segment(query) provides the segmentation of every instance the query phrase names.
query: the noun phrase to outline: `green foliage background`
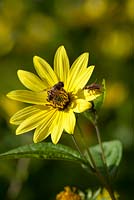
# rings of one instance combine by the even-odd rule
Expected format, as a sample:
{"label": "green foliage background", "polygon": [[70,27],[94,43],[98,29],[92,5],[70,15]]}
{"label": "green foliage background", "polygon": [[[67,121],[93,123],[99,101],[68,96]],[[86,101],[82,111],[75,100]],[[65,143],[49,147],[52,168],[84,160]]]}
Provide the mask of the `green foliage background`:
{"label": "green foliage background", "polygon": [[[16,73],[18,69],[22,69],[34,72],[32,57],[38,55],[46,60],[53,66],[53,57],[56,50],[60,45],[64,45],[68,53],[71,63],[83,52],[88,51],[90,55],[89,63],[96,65],[95,70],[90,82],[101,82],[104,77],[106,80],[107,93],[105,102],[100,112],[100,117],[99,124],[103,140],[120,139],[123,144],[124,149],[123,158],[119,169],[117,178],[115,181],[115,188],[120,194],[122,200],[129,200],[134,194],[134,162],[133,158],[134,152],[134,137],[132,117],[133,113],[133,93],[134,89],[133,78],[133,71],[134,61],[133,52],[134,48],[133,44],[134,40],[134,4],[133,0],[73,0],[2,0],[0,2],[0,151],[1,153],[24,144],[32,143],[32,137],[33,133],[26,134],[19,136],[15,136],[15,127],[11,126],[8,121],[11,115],[20,108],[25,106],[19,103],[10,101],[5,98],[6,93],[14,89],[19,89],[23,87],[18,80]],[[93,176],[87,174],[79,165],[64,161],[52,161],[29,159],[0,161],[0,199],[17,200],[21,200],[54,199],[56,194],[60,191],[67,185],[75,186],[82,190],[86,190],[89,187],[96,189],[100,186],[98,182]],[[93,127],[83,116],[78,120],[84,131],[84,135],[89,145],[96,144],[96,135]],[[69,135],[64,134],[59,142],[73,147],[74,146]],[[77,128],[75,133],[77,137]],[[50,141],[50,137],[46,140]]]}

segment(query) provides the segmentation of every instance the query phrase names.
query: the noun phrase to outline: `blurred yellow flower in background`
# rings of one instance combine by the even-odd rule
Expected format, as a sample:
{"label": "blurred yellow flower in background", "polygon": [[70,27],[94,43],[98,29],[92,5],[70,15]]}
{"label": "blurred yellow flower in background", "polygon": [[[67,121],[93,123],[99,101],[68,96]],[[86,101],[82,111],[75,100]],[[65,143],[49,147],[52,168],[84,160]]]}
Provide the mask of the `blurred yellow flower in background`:
{"label": "blurred yellow flower in background", "polygon": [[57,193],[56,200],[81,200],[81,199],[80,195],[76,193],[76,188],[72,188],[72,190],[70,187],[66,186],[64,189],[64,191],[61,191],[58,195]]}
{"label": "blurred yellow flower in background", "polygon": [[7,21],[3,19],[2,18],[1,16],[0,21],[0,56],[3,55],[4,55],[10,51],[13,47],[14,46],[14,42],[12,34],[12,30],[10,26],[8,25],[7,27]]}
{"label": "blurred yellow flower in background", "polygon": [[83,6],[83,10],[85,15],[88,19],[88,21],[91,21],[100,20],[100,18],[102,18],[106,12],[107,8],[107,1],[103,0],[96,0],[98,1],[90,0],[86,0],[85,2],[84,0]]}
{"label": "blurred yellow flower in background", "polygon": [[46,44],[50,42],[48,41],[53,41],[56,36],[57,30],[56,26],[55,21],[52,17],[39,13],[35,13],[30,16],[29,17],[26,22],[25,27],[25,28],[24,32],[21,33],[20,38],[19,44],[22,49],[24,49],[28,50],[27,47],[30,49],[33,49],[35,46],[36,48]]}
{"label": "blurred yellow flower in background", "polygon": [[102,52],[108,56],[111,56],[117,58],[123,58],[128,57],[131,53],[132,47],[132,43],[131,34],[125,30],[126,31],[121,30],[123,31],[117,30],[110,30],[105,36],[105,33],[101,42],[100,40]]}
{"label": "blurred yellow flower in background", "polygon": [[[103,192],[99,194],[98,195],[95,200],[111,200],[111,198],[109,194],[105,188],[101,191]],[[115,198],[118,200],[119,195],[115,192]]]}
{"label": "blurred yellow flower in background", "polygon": [[43,140],[51,134],[52,143],[56,144],[59,140],[64,130],[69,134],[73,134],[76,122],[75,113],[80,113],[92,107],[92,104],[88,101],[92,101],[101,94],[92,92],[85,88],[85,87],[93,71],[94,65],[87,68],[88,60],[88,53],[84,53],[77,58],[70,68],[69,61],[65,48],[61,45],[56,52],[54,59],[54,71],[51,67],[46,61],[36,55],[33,59],[35,68],[39,77],[32,73],[22,70],[18,70],[18,76],[23,85],[30,90],[16,90],[9,93],[6,95],[11,99],[32,104],[34,104],[25,108],[19,111],[11,117],[10,121],[12,124],[19,125],[16,131],[17,135],[27,132],[31,130],[36,129],[34,133],[34,137],[33,139],[35,143],[39,142]]}
{"label": "blurred yellow flower in background", "polygon": [[[128,89],[120,82],[116,82],[114,83],[108,83],[107,86],[107,94],[105,100],[104,106],[108,108],[115,108],[121,105],[126,101],[128,94]],[[119,94],[117,95],[114,94]]]}
{"label": "blurred yellow flower in background", "polygon": [[0,96],[0,107],[2,107],[2,108],[8,117],[10,117],[16,112],[20,109],[22,109],[23,106],[22,103],[18,102],[19,101],[14,101],[5,97],[6,96]]}
{"label": "blurred yellow flower in background", "polygon": [[134,1],[132,0],[128,0],[130,1],[126,1],[126,14],[131,21],[134,21],[134,11],[133,13],[134,7]]}

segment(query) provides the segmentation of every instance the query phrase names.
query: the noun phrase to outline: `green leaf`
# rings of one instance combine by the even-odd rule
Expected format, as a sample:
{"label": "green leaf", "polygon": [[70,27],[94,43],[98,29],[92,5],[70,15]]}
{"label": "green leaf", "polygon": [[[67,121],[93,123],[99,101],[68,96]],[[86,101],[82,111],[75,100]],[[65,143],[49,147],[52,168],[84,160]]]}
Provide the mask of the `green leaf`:
{"label": "green leaf", "polygon": [[[43,143],[31,144],[19,147],[4,153],[0,154],[0,159],[12,159],[27,158],[48,159],[58,160],[71,161],[79,163],[89,172],[92,172],[88,162],[79,154],[79,152],[67,146],[61,144],[53,145],[55,144],[44,142],[46,143]],[[106,160],[109,172],[111,176],[115,175],[115,171],[116,172],[120,162],[122,155],[122,146],[120,141],[114,140],[116,141],[104,142],[103,144]],[[105,175],[105,169],[102,160],[101,155],[101,151],[99,145],[97,145],[89,148],[94,159],[97,167],[102,174]],[[85,152],[85,156],[88,158],[87,154]]]}
{"label": "green leaf", "polygon": [[45,142],[46,143],[43,143],[31,144],[19,147],[9,151],[5,153],[0,154],[0,159],[11,159],[28,158],[46,159],[64,160],[67,161],[71,161],[81,163],[85,162],[85,161],[77,151],[72,149],[73,148],[68,147],[64,145],[59,144],[55,145],[54,144]]}
{"label": "green leaf", "polygon": [[[106,160],[106,162],[107,164],[110,177],[112,178],[116,173],[122,157],[122,145],[120,141],[116,140],[113,141],[105,142],[102,143]],[[97,145],[89,148],[92,155],[95,161],[97,167],[102,174],[103,175],[105,176],[106,174],[105,168],[102,160],[101,154],[101,150],[99,145]]]}

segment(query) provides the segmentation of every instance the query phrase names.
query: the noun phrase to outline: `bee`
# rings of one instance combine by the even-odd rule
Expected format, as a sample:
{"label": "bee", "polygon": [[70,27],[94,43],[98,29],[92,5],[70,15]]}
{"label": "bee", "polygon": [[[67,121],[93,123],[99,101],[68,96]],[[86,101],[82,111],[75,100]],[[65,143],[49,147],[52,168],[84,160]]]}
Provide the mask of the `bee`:
{"label": "bee", "polygon": [[96,83],[92,83],[92,84],[85,86],[85,88],[83,89],[87,90],[87,92],[91,95],[93,95],[98,94],[102,92],[102,86]]}
{"label": "bee", "polygon": [[60,91],[64,86],[64,83],[60,81],[61,82],[59,82],[53,86],[49,91],[48,89],[48,101],[54,100],[53,99],[55,96],[56,92]]}
{"label": "bee", "polygon": [[64,87],[64,83],[60,81],[61,82],[59,82],[52,87],[52,91],[54,89],[55,91],[56,89],[59,90]]}
{"label": "bee", "polygon": [[96,83],[92,83],[92,84],[85,86],[85,89],[94,90],[101,90],[101,85],[100,85]]}

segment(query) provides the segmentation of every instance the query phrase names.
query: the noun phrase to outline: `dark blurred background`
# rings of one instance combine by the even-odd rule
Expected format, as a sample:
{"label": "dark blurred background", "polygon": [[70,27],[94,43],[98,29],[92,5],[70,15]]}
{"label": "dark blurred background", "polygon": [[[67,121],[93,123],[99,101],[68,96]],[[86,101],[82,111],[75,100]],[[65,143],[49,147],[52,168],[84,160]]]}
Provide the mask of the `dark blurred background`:
{"label": "dark blurred background", "polygon": [[[32,59],[35,54],[44,58],[53,66],[53,57],[56,50],[60,45],[64,45],[68,53],[71,63],[83,52],[88,51],[90,54],[89,64],[94,64],[96,67],[90,82],[101,82],[105,77],[107,90],[106,99],[100,113],[99,124],[103,141],[104,140],[120,139],[123,144],[123,157],[114,186],[121,196],[121,200],[130,200],[134,195],[134,149],[133,114],[133,97],[134,89],[133,78],[134,56],[133,52],[134,48],[133,44],[134,40],[134,0],[34,0],[1,0],[0,3],[0,153],[21,145],[32,143],[33,132],[19,136],[15,136],[15,127],[9,124],[9,118],[24,105],[14,101],[8,100],[5,95],[11,90],[23,88],[17,77],[17,70],[22,69],[34,72]],[[93,176],[89,175],[78,165],[70,162],[22,159],[20,160],[0,161],[0,200],[33,200],[42,199],[54,200],[57,193],[63,189],[65,185],[75,186],[81,190],[85,190],[89,187],[96,189],[101,185]],[[94,128],[90,123],[81,117],[79,121],[83,129],[88,145],[97,144]],[[60,142],[74,147],[69,135],[63,134]],[[46,141],[50,141],[49,137]],[[77,135],[77,129],[75,134]]]}

